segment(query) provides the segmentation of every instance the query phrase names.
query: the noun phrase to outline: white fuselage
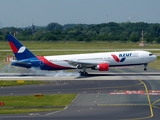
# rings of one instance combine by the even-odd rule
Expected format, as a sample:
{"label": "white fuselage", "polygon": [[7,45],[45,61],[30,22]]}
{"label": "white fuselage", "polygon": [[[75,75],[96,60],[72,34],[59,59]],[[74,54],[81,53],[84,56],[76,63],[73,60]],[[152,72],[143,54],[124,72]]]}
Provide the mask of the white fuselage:
{"label": "white fuselage", "polygon": [[[85,64],[92,63],[98,64],[102,61],[103,62],[107,62],[109,65],[109,67],[122,66],[133,65],[137,65],[146,64],[155,60],[156,60],[156,56],[151,53],[147,51],[123,51],[121,52],[112,52],[98,53],[80,54],[66,55],[48,56],[44,56],[47,60],[54,64],[71,68],[76,68],[76,66],[74,66],[68,63],[67,61],[71,61],[78,62],[87,63]],[[114,56],[117,56],[117,58],[112,57]]]}

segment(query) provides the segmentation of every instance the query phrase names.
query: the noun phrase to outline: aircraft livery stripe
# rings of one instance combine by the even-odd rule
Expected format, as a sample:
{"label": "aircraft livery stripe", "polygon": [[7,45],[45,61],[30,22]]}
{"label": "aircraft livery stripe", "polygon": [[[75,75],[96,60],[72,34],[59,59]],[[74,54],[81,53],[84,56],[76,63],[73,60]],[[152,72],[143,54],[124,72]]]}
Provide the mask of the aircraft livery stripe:
{"label": "aircraft livery stripe", "polygon": [[15,45],[11,42],[9,42],[10,45],[14,53],[17,53],[18,51],[18,50]]}
{"label": "aircraft livery stripe", "polygon": [[61,68],[62,69],[67,68],[69,67],[66,67],[58,65],[52,63],[42,56],[37,56],[37,58],[45,64],[51,67],[60,69]]}
{"label": "aircraft livery stripe", "polygon": [[120,60],[116,55],[112,54],[111,55],[114,59],[116,62],[120,62]]}

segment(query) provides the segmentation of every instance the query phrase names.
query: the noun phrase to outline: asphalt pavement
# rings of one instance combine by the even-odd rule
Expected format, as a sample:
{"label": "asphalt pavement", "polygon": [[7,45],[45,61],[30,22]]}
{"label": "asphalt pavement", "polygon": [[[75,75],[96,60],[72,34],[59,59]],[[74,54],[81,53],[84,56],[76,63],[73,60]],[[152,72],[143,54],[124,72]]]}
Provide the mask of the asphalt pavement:
{"label": "asphalt pavement", "polygon": [[[13,95],[32,95],[41,93],[42,94],[58,94],[71,93],[75,93],[78,95],[73,102],[64,110],[55,112],[56,111],[50,112],[31,113],[16,115],[0,115],[0,120],[16,120],[20,119],[27,120],[54,120],[52,119],[61,120],[107,120],[105,119],[111,120],[128,119],[132,120],[141,119],[145,119],[158,120],[160,117],[160,83],[159,76],[160,78],[159,70],[149,68],[147,72],[143,72],[143,68],[139,67],[123,67],[119,68],[114,68],[109,72],[103,73],[91,72],[89,76],[85,78],[81,77],[74,77],[76,76],[67,77],[66,81],[64,76],[63,79],[59,80],[52,78],[53,80],[49,80],[50,84],[30,85],[23,86],[5,87],[2,86],[0,89],[0,96]],[[71,80],[68,79],[71,78]]]}

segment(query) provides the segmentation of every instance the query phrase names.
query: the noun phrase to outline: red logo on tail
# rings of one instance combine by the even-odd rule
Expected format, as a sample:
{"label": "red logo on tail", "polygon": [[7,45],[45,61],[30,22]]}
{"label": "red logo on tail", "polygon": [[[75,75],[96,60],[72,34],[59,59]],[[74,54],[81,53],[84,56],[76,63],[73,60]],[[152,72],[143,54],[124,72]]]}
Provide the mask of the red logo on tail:
{"label": "red logo on tail", "polygon": [[16,53],[18,52],[18,50],[15,45],[11,42],[9,42],[10,45],[13,52]]}

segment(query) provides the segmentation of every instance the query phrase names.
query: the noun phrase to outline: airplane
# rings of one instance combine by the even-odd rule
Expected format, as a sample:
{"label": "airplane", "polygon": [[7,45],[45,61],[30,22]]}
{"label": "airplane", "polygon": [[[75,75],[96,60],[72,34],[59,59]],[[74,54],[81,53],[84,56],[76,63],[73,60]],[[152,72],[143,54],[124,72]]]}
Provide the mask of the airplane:
{"label": "airplane", "polygon": [[112,67],[127,66],[140,65],[144,65],[144,72],[145,70],[146,72],[148,63],[149,63],[157,59],[157,57],[153,54],[151,52],[139,50],[131,51],[111,52],[96,53],[82,54],[59,55],[53,56],[37,56],[35,55],[19,41],[14,36],[9,34],[6,37],[13,52],[16,58],[16,60],[12,61],[11,65],[21,67],[28,68],[32,68],[32,67],[36,68],[40,68],[42,70],[57,70],[76,69],[81,69],[80,74],[82,76],[87,76],[88,74],[85,70],[89,68],[93,70],[106,71],[107,71]]}

